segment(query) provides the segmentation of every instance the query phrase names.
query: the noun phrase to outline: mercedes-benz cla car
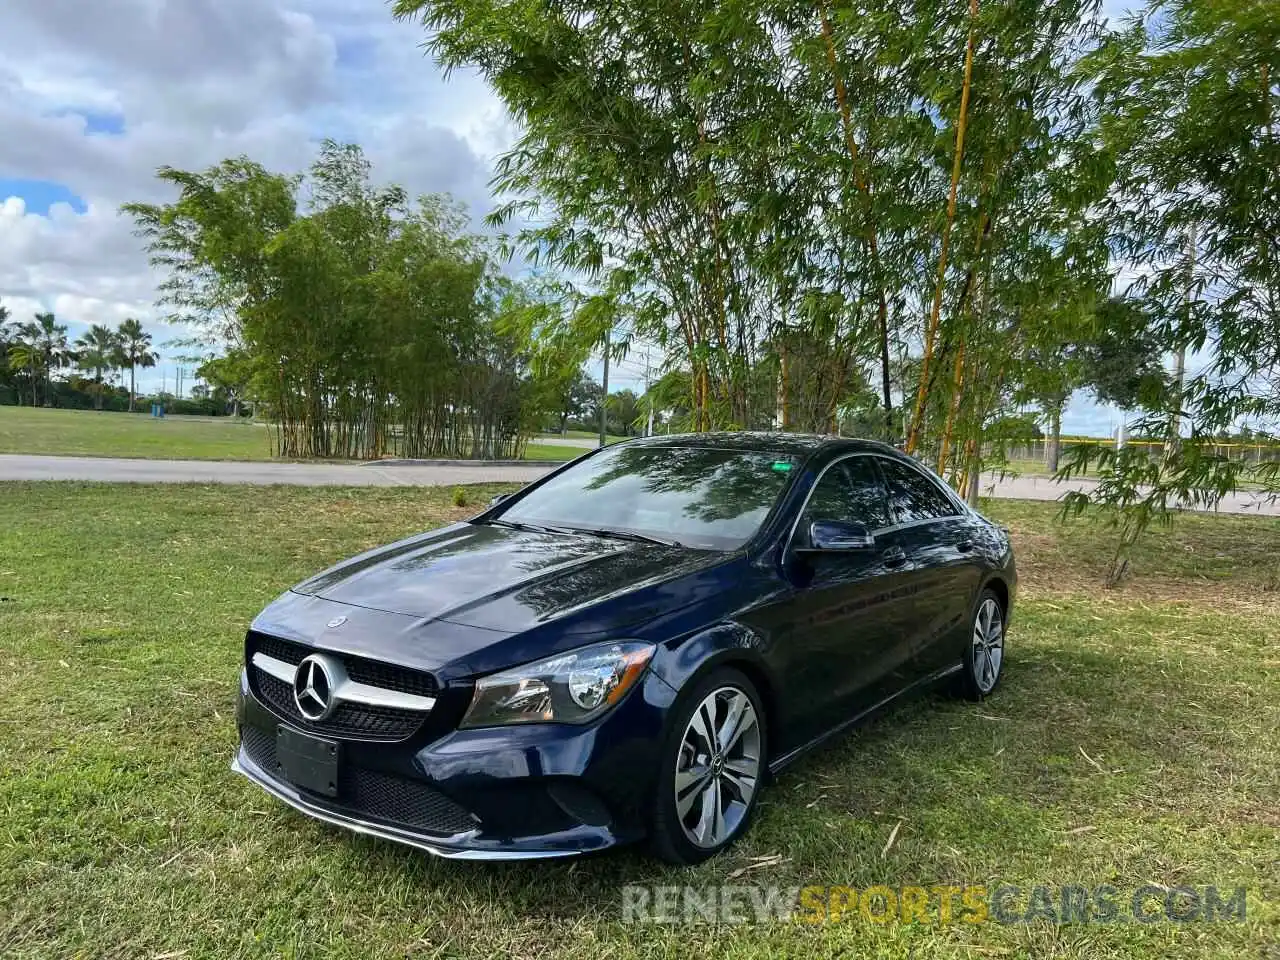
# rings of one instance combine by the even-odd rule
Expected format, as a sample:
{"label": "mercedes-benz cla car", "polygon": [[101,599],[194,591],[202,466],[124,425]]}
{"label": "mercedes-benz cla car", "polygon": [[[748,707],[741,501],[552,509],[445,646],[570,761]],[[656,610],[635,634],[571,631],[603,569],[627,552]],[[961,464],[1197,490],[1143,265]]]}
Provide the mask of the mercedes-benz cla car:
{"label": "mercedes-benz cla car", "polygon": [[918,462],[881,443],[775,434],[713,434],[634,440],[594,451],[464,521],[359,555],[294,587],[264,609],[247,633],[237,712],[241,742],[233,768],[294,808],[324,821],[456,858],[569,856],[646,838],[657,856],[679,863],[697,863],[721,850],[745,830],[768,779],[805,751],[905,695],[945,681],[974,699],[988,695],[1000,681],[1016,573],[1007,533],[971,509]]}

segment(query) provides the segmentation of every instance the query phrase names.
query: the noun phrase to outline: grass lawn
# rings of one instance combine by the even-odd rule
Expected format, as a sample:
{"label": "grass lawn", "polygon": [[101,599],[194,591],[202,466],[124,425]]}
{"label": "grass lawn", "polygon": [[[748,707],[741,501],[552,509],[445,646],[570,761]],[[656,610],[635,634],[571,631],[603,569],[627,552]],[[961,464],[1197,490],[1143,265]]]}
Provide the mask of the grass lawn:
{"label": "grass lawn", "polygon": [[[0,406],[0,454],[70,455],[158,459],[179,459],[263,461],[272,460],[272,431],[264,423],[171,416],[156,420],[145,414]],[[565,461],[586,453],[585,449],[534,443],[527,444],[524,459]]]}
{"label": "grass lawn", "polygon": [[532,460],[568,461],[589,452],[589,448],[580,448],[551,444],[539,443],[535,440],[526,445],[523,459]]}
{"label": "grass lawn", "polygon": [[[1088,521],[1060,531],[1050,505],[1002,502],[992,510],[1014,530],[1024,582],[1009,637],[1009,667],[1000,691],[982,706],[936,698],[912,703],[798,764],[767,791],[756,828],[729,854],[691,871],[669,870],[633,852],[538,864],[457,863],[327,827],[289,810],[227,770],[235,742],[233,699],[245,625],[263,604],[299,578],[363,548],[465,515],[446,489],[313,489],[0,483],[0,957],[575,957],[787,957],[968,958],[1258,957],[1277,942],[1280,846],[1280,658],[1280,520],[1192,515],[1144,540],[1134,558],[1135,579],[1113,592],[1098,589],[1107,538]],[[854,915],[837,924],[629,925],[620,921],[622,883],[720,884],[1083,884],[1248,886],[1248,922],[1075,925],[870,924]],[[477,505],[500,488],[474,489]]]}
{"label": "grass lawn", "polygon": [[[560,437],[576,439],[598,441],[599,436],[598,431],[576,430],[566,430],[563,435],[557,434],[544,434],[543,437]],[[618,435],[606,434],[606,443],[613,443],[621,441],[628,438]]]}
{"label": "grass lawn", "polygon": [[182,417],[152,418],[146,414],[0,406],[0,453],[12,453],[173,459],[272,460],[271,431],[262,424],[225,420],[219,421]]}

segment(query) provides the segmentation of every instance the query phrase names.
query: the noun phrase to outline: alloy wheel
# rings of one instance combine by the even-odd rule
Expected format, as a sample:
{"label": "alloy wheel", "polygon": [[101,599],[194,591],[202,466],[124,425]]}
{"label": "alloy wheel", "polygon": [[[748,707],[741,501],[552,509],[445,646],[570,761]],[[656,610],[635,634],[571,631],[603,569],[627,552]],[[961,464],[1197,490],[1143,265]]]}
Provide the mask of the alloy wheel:
{"label": "alloy wheel", "polygon": [[975,618],[973,636],[973,655],[971,659],[974,682],[983,695],[993,689],[999,676],[1003,658],[1003,627],[1001,610],[995,599],[989,596],[982,601]]}
{"label": "alloy wheel", "polygon": [[703,699],[688,722],[681,741],[675,771],[674,785],[677,816],[687,839],[701,849],[718,847],[735,834],[747,813],[760,779],[763,754],[761,732],[755,709],[749,697],[737,687],[725,686],[715,690]]}

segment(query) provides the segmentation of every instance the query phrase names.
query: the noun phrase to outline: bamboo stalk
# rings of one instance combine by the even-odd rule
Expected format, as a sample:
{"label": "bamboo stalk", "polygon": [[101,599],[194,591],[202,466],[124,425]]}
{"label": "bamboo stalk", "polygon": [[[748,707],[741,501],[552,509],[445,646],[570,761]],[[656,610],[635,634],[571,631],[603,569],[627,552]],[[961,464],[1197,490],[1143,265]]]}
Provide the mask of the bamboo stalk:
{"label": "bamboo stalk", "polygon": [[783,431],[789,430],[791,426],[790,385],[789,377],[790,373],[790,362],[789,353],[784,336],[782,340],[781,353],[781,427]]}
{"label": "bamboo stalk", "polygon": [[[938,471],[941,476],[947,467],[953,435],[953,428],[963,395],[965,384],[964,367],[966,343],[966,336],[963,329],[960,334],[952,383],[952,394],[939,452]],[[992,221],[985,212],[980,217],[978,231],[974,246],[974,261],[967,272],[959,303],[957,307],[957,316],[962,320],[970,315],[969,307],[978,266],[981,260],[984,241],[989,233]]]}
{"label": "bamboo stalk", "polygon": [[978,12],[978,0],[969,0],[970,25],[965,59],[964,76],[956,133],[956,144],[946,216],[943,227],[934,297],[926,331],[919,386],[905,448],[907,453],[913,454],[919,442],[923,418],[928,396],[928,377],[940,319],[951,233],[957,208],[958,188],[961,173],[976,40],[976,20]]}
{"label": "bamboo stalk", "polygon": [[944,427],[938,460],[937,469],[939,476],[944,476],[947,469],[954,425],[960,407],[965,385],[965,342],[962,338],[957,348],[953,374],[952,394]]}
{"label": "bamboo stalk", "polygon": [[863,176],[858,164],[858,149],[853,130],[851,111],[848,104],[846,87],[838,65],[833,33],[826,5],[824,1],[820,5],[820,16],[828,63],[832,74],[833,88],[841,116],[842,127],[855,184],[865,199],[866,217],[866,242],[871,256],[877,296],[877,315],[881,348],[882,398],[885,413],[886,437],[892,430],[892,407],[888,344],[888,310],[887,297],[880,274],[878,238],[873,215],[872,199],[869,181]]}

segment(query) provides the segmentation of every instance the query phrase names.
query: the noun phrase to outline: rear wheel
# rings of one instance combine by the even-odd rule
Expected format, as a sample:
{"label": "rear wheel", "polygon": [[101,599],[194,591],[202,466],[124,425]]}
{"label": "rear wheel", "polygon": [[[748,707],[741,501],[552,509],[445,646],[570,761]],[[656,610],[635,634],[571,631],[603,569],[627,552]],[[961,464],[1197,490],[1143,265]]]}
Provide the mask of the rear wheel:
{"label": "rear wheel", "polygon": [[759,696],[750,680],[737,670],[722,667],[709,674],[684,696],[674,711],[656,791],[651,831],[651,847],[660,858],[678,864],[696,864],[723,850],[744,832],[754,811],[765,772],[765,719]]}
{"label": "rear wheel", "polygon": [[968,699],[980,700],[993,693],[1000,680],[1004,663],[1004,612],[996,593],[987,588],[980,595],[972,618],[970,642],[966,650],[964,666],[960,680],[961,691]]}

